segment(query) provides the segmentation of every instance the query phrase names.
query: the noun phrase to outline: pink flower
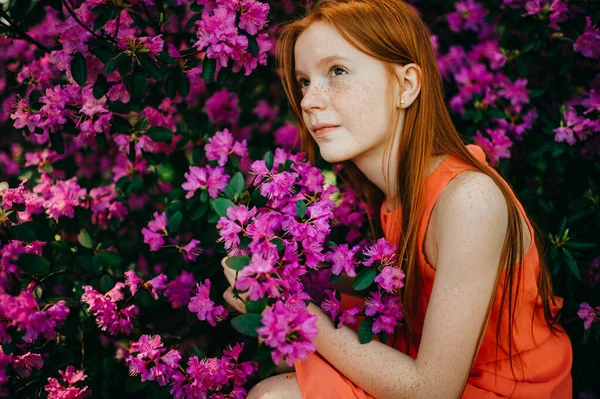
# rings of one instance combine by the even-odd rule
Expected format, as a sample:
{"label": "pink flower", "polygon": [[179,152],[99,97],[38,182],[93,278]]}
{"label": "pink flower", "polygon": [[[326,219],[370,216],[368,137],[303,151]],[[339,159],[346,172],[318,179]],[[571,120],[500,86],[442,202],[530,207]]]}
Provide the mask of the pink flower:
{"label": "pink flower", "polygon": [[375,244],[371,246],[366,248],[362,253],[368,258],[362,263],[366,266],[371,266],[375,262],[379,262],[382,264],[394,264],[394,260],[396,255],[396,246],[388,242],[384,238],[380,238]]}
{"label": "pink flower", "polygon": [[352,325],[356,323],[357,322],[356,315],[360,313],[361,309],[356,307],[348,309],[344,310],[343,310],[341,315],[340,316],[337,328],[341,328],[342,325]]}
{"label": "pink flower", "polygon": [[404,286],[403,278],[406,277],[404,273],[399,267],[395,266],[385,266],[381,272],[381,273],[376,276],[374,280],[380,287],[389,293],[395,293],[396,291]]}
{"label": "pink flower", "polygon": [[581,54],[586,57],[596,59],[600,58],[600,30],[593,26],[591,18],[588,14],[586,17],[586,24],[585,29],[583,33],[575,42],[573,46],[573,50]]}
{"label": "pink flower", "polygon": [[491,136],[491,141],[482,135],[480,131],[477,131],[474,140],[475,144],[481,146],[490,159],[490,163],[494,164],[501,158],[510,158],[510,148],[513,144],[509,137],[506,136],[506,132],[501,129],[491,129],[487,128],[486,133]]}
{"label": "pink flower", "polygon": [[142,228],[142,233],[144,237],[144,243],[149,244],[151,251],[156,251],[160,250],[163,246],[165,242],[162,234],[153,231],[146,228]]}
{"label": "pink flower", "polygon": [[595,309],[590,306],[587,302],[580,303],[580,307],[577,313],[580,318],[584,321],[584,327],[586,330],[590,328],[593,322],[600,320],[597,314],[598,311],[600,311],[600,306],[596,307]]}
{"label": "pink flower", "polygon": [[226,164],[229,154],[233,153],[241,157],[247,157],[248,155],[246,140],[241,141],[243,142],[234,141],[233,137],[227,128],[226,128],[221,131],[216,132],[215,135],[209,138],[205,148],[207,159],[212,160],[217,160],[219,166],[223,166]]}
{"label": "pink flower", "polygon": [[158,291],[163,291],[166,287],[166,283],[167,277],[165,274],[161,274],[157,276],[146,282],[145,286],[149,288],[151,294],[154,298],[156,301],[158,298]]}
{"label": "pink flower", "polygon": [[267,17],[270,7],[268,4],[262,3],[252,0],[243,1],[242,9],[246,10],[240,16],[239,28],[246,30],[251,35],[256,35],[265,25],[267,21]]}
{"label": "pink flower", "polygon": [[[316,349],[312,339],[316,337],[318,333],[316,325],[317,317],[309,313],[306,308],[290,310],[283,302],[278,301],[270,308],[263,312],[262,317],[262,326],[257,329],[259,336],[265,339],[265,344],[273,348],[272,357],[273,361],[277,364],[283,360],[289,365],[293,365],[296,360],[305,358],[309,353],[313,353]],[[293,334],[294,338],[289,337]]]}
{"label": "pink flower", "polygon": [[197,283],[192,273],[183,270],[182,273],[173,280],[167,284],[164,295],[171,304],[174,309],[188,304],[192,293]]}
{"label": "pink flower", "polygon": [[324,294],[328,297],[321,302],[321,308],[323,312],[328,313],[333,320],[338,316],[340,309],[340,304],[335,295],[335,290],[326,290]]}
{"label": "pink flower", "polygon": [[187,191],[186,198],[192,198],[197,189],[207,189],[209,194],[212,198],[216,198],[225,188],[229,179],[223,168],[218,166],[214,168],[208,165],[205,167],[201,167],[191,166],[188,172],[183,173],[187,181],[182,184],[182,188]]}
{"label": "pink flower", "polygon": [[167,220],[167,218],[165,212],[160,213],[156,212],[155,211],[154,215],[154,219],[148,223],[148,228],[153,231],[156,232],[166,232]]}
{"label": "pink flower", "polygon": [[343,270],[348,276],[352,277],[356,276],[355,266],[359,263],[355,258],[356,253],[360,249],[356,246],[351,249],[350,250],[347,244],[342,244],[333,248],[331,252],[327,253],[326,259],[332,263],[332,273],[335,275],[339,275]]}
{"label": "pink flower", "polygon": [[191,262],[195,261],[198,256],[202,251],[198,246],[200,244],[200,240],[192,239],[186,246],[182,248],[183,255],[185,260]]}
{"label": "pink flower", "polygon": [[[48,399],[83,399],[92,395],[92,391],[86,386],[79,383],[87,377],[82,370],[76,370],[73,366],[69,365],[65,371],[59,369],[59,374],[61,375],[62,383],[56,378],[48,378],[48,384],[43,388],[48,394]],[[75,387],[76,384],[81,387]],[[66,383],[66,386],[62,384]]]}
{"label": "pink flower", "polygon": [[132,295],[134,296],[142,282],[142,280],[133,270],[129,270],[124,273],[126,277],[125,284],[130,290],[131,294]]}
{"label": "pink flower", "polygon": [[174,372],[178,369],[181,358],[179,350],[173,349],[166,353],[159,335],[152,336],[145,334],[140,337],[139,341],[132,343],[128,357],[124,360],[129,367],[129,372],[131,376],[141,375],[141,381],[155,381],[161,386],[165,386],[172,382]]}
{"label": "pink flower", "polygon": [[20,356],[14,356],[12,365],[16,372],[21,378],[28,378],[33,368],[40,370],[43,365],[43,361],[40,355],[29,352],[25,354]]}
{"label": "pink flower", "polygon": [[197,294],[189,301],[188,308],[191,312],[196,313],[199,320],[206,320],[211,326],[215,326],[220,321],[227,317],[227,311],[221,306],[214,306],[214,302],[209,297],[211,283],[209,279],[205,279],[204,284],[197,284]]}
{"label": "pink flower", "polygon": [[230,125],[237,123],[241,111],[238,104],[239,100],[238,96],[234,93],[230,92],[224,87],[222,89],[216,92],[209,98],[205,101],[205,105],[202,111],[206,113],[209,119],[210,123],[215,124],[225,123]]}

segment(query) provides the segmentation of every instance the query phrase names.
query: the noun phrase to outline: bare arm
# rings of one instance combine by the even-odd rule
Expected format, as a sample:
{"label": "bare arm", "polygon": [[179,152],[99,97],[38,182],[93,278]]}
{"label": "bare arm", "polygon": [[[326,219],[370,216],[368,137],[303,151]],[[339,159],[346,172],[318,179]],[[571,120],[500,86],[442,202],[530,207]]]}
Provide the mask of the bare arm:
{"label": "bare arm", "polygon": [[330,319],[315,305],[309,304],[309,311],[318,316],[319,334],[315,341],[318,352],[351,381],[376,398],[453,398],[459,396],[466,382],[472,356],[477,350],[477,337],[482,323],[487,323],[486,312],[488,302],[491,297],[508,223],[506,203],[499,189],[490,178],[482,174],[467,172],[454,179],[444,191],[436,206],[439,215],[435,229],[438,254],[435,279],[425,320],[418,357],[414,359],[384,344],[374,341],[364,345],[360,344],[354,331],[347,327],[336,329]]}

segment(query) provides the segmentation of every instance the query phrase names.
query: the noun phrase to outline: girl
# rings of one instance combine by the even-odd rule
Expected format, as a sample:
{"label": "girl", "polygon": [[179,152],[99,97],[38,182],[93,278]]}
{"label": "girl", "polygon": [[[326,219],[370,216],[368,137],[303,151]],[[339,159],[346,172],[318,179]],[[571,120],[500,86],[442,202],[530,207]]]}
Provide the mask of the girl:
{"label": "girl", "polygon": [[[282,374],[260,382],[249,393],[248,398],[497,398],[571,398],[572,351],[568,336],[556,321],[563,299],[554,297],[539,238],[508,183],[487,163],[481,147],[463,144],[445,106],[441,79],[427,28],[415,9],[400,0],[345,0],[320,2],[302,18],[285,26],[278,39],[277,54],[282,74],[282,83],[300,127],[303,150],[313,162],[316,146],[325,161],[343,163],[355,189],[374,209],[379,210],[380,226],[374,225],[388,240],[398,244],[399,267],[405,272],[405,285],[401,292],[405,317],[402,334],[386,343],[375,341],[361,345],[353,328],[336,329],[329,317],[311,302],[308,311],[318,316],[317,353],[295,363],[295,373]],[[234,299],[230,287],[223,296],[235,308],[243,312],[243,299]],[[352,307],[364,298],[343,295],[342,308]],[[225,267],[226,276],[234,283],[234,271]]]}

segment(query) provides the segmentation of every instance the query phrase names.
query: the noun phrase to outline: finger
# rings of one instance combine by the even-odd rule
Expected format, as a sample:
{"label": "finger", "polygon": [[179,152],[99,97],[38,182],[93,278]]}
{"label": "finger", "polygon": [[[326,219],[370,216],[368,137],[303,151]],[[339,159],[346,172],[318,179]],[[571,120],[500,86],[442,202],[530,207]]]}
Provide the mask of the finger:
{"label": "finger", "polygon": [[227,256],[223,258],[221,262],[222,267],[224,268],[228,268],[227,264],[226,263],[226,262],[229,257]]}
{"label": "finger", "polygon": [[236,271],[228,267],[223,269],[224,274],[228,281],[231,286],[233,286],[235,285],[236,277]]}
{"label": "finger", "polygon": [[232,287],[230,287],[223,293],[223,297],[229,305],[230,305],[236,310],[241,313],[246,313],[245,305],[244,302],[239,299],[235,298],[232,289]]}

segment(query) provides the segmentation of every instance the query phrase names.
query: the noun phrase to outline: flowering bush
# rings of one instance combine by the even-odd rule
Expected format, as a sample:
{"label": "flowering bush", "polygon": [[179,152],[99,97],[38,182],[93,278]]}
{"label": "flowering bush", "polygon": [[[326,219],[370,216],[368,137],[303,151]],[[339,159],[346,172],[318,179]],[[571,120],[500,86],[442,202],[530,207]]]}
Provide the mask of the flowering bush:
{"label": "flowering bush", "polygon": [[[394,266],[394,246],[383,239],[368,241],[366,215],[375,213],[346,185],[340,165],[308,164],[298,151],[297,128],[289,119],[273,56],[278,23],[301,11],[306,2],[239,0],[50,0],[4,1],[0,6],[0,264],[0,397],[114,397],[126,394],[138,397],[242,398],[254,383],[272,373],[276,362],[288,363],[314,350],[315,320],[305,309],[310,298],[340,325],[358,323],[360,342],[386,338],[402,320],[402,309],[397,296],[405,277]],[[599,368],[600,314],[598,237],[600,196],[598,186],[600,143],[599,13],[591,1],[509,0],[499,2],[468,0],[437,5],[412,0],[431,27],[433,43],[458,129],[480,146],[514,188],[530,216],[542,229],[556,293],[566,299],[561,321],[571,336],[575,353],[573,376],[577,392],[600,391],[592,370]],[[228,286],[219,262],[228,255],[227,265],[238,271],[235,293],[248,295],[246,314],[238,315],[224,305],[221,294]],[[354,289],[367,291],[364,308],[341,309],[335,284],[342,273],[353,278]]]}

